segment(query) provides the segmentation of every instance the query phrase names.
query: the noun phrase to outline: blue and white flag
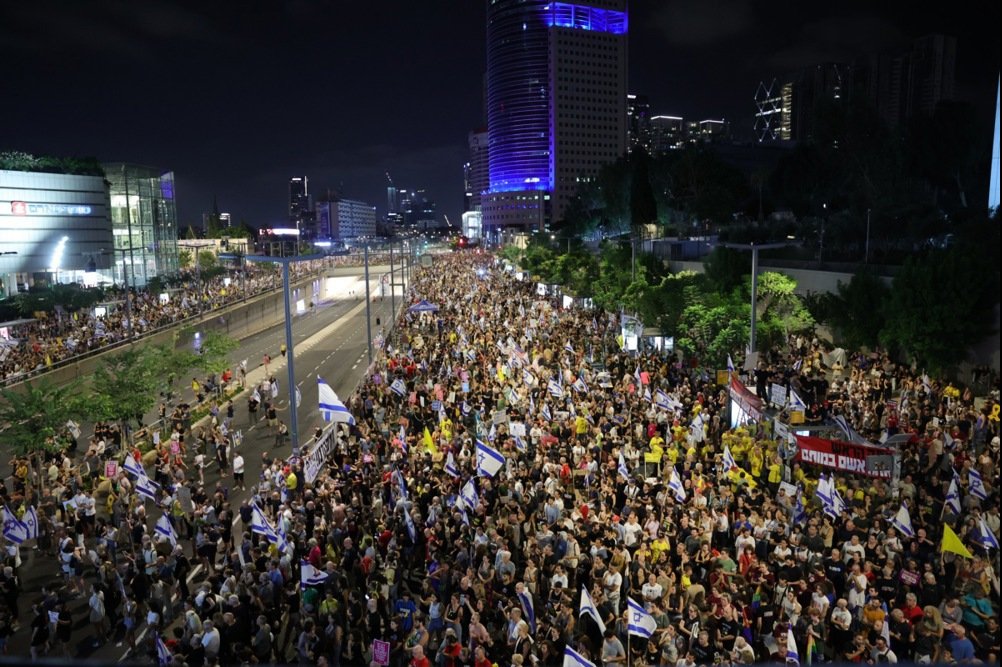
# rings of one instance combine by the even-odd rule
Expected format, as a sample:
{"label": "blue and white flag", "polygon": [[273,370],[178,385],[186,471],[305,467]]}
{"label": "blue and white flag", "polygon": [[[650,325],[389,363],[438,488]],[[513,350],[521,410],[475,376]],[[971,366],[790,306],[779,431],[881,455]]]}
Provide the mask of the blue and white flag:
{"label": "blue and white flag", "polygon": [[519,451],[525,452],[528,449],[524,440],[521,436],[514,436],[514,440],[516,447]]}
{"label": "blue and white flag", "polygon": [[476,361],[476,354],[469,348],[464,351],[464,355],[468,361],[472,363]]}
{"label": "blue and white flag", "polygon": [[26,524],[18,518],[14,512],[6,505],[3,509],[3,535],[9,542],[19,545],[23,543],[28,537],[28,528]]}
{"label": "blue and white flag", "polygon": [[534,375],[530,372],[528,368],[523,368],[523,381],[526,386],[532,387],[535,383],[535,379]]}
{"label": "blue and white flag", "polygon": [[317,378],[318,383],[319,409],[325,422],[340,422],[355,425],[355,420],[345,405],[339,398],[332,388],[319,375]]}
{"label": "blue and white flag", "polygon": [[450,451],[448,454],[444,469],[446,473],[453,477],[460,478],[460,472],[456,463],[452,452]]}
{"label": "blue and white flag", "polygon": [[646,638],[650,638],[657,629],[657,624],[654,618],[644,608],[631,598],[628,598],[628,634]]}
{"label": "blue and white flag", "polygon": [[631,475],[626,463],[625,458],[622,452],[620,452],[619,457],[617,471],[619,475],[628,480],[630,479]]}
{"label": "blue and white flag", "polygon": [[161,665],[166,665],[172,663],[172,654],[166,646],[159,634],[157,634],[155,641],[158,664]]}
{"label": "blue and white flag", "polygon": [[672,465],[670,479],[668,487],[673,493],[675,499],[679,502],[685,502],[686,498],[686,493],[682,482],[676,468]]}
{"label": "blue and white flag", "polygon": [[669,397],[667,393],[660,389],[655,392],[655,397],[654,402],[657,407],[667,410],[671,408],[671,402]]}
{"label": "blue and white flag", "polygon": [[136,479],[134,486],[136,493],[150,500],[157,501],[157,493],[159,489],[159,485],[155,482],[144,475]]}
{"label": "blue and white flag", "polygon": [[572,386],[573,389],[579,393],[587,394],[589,390],[588,387],[580,375],[575,381]]}
{"label": "blue and white flag", "polygon": [[131,454],[127,454],[123,462],[122,466],[125,471],[137,477],[147,477],[147,473],[141,463],[137,461]]}
{"label": "blue and white flag", "polygon": [[988,494],[981,475],[980,473],[973,469],[969,471],[968,483],[969,481],[968,491],[970,494],[981,500],[987,500]]}
{"label": "blue and white flag", "polygon": [[505,465],[505,459],[502,454],[482,441],[477,440],[476,447],[477,475],[493,478]]}
{"label": "blue and white flag", "polygon": [[644,387],[643,398],[645,400],[652,403],[652,399],[651,392],[649,387]]}
{"label": "blue and white flag", "polygon": [[174,528],[168,516],[165,514],[159,518],[155,525],[155,533],[167,539],[170,543],[172,547],[177,546],[178,539]]}
{"label": "blue and white flag", "polygon": [[599,628],[601,635],[605,633],[606,627],[586,587],[582,584],[579,608],[579,616],[587,614],[593,619]]}
{"label": "blue and white flag", "polygon": [[257,504],[252,505],[251,531],[256,534],[266,537],[271,541],[271,537],[277,535],[267,518]]}
{"label": "blue and white flag", "polygon": [[497,431],[495,423],[492,423],[487,435],[488,441],[493,442],[496,438]]}
{"label": "blue and white flag", "polygon": [[956,476],[951,481],[945,500],[946,507],[950,509],[953,514],[957,516],[961,515],[961,503]]}
{"label": "blue and white flag", "polygon": [[25,526],[27,535],[26,539],[38,539],[39,523],[37,512],[34,506],[29,506],[22,517],[22,522]]}
{"label": "blue and white flag", "polygon": [[534,605],[532,596],[528,590],[523,585],[523,589],[517,593],[523,612],[530,627],[531,632],[536,633],[536,618],[534,610]]}
{"label": "blue and white flag", "polygon": [[564,394],[564,391],[561,385],[557,383],[554,379],[550,379],[548,383],[548,392],[554,397],[558,399],[563,398]]}
{"label": "blue and white flag", "polygon": [[398,437],[400,444],[402,450],[405,455],[409,453],[409,448],[407,442],[406,431],[404,426],[400,425]]}
{"label": "blue and white flag", "polygon": [[727,444],[724,444],[723,459],[724,473],[726,473],[733,469],[735,469],[738,467],[734,458]]}
{"label": "blue and white flag", "polygon": [[399,470],[395,470],[392,475],[396,480],[398,491],[401,498],[405,499],[409,498],[408,490],[406,484],[403,473]]}
{"label": "blue and white flag", "polygon": [[727,369],[730,373],[734,373],[735,372],[735,368],[734,363],[730,354],[728,352],[727,359]]}
{"label": "blue and white flag", "polygon": [[793,512],[793,524],[802,526],[806,525],[807,519],[807,513],[802,500],[802,494],[798,494],[795,506]]}
{"label": "blue and white flag", "polygon": [[417,533],[416,528],[411,515],[409,511],[405,507],[404,511],[404,515],[405,523],[407,531],[412,543],[416,544],[417,540]]}
{"label": "blue and white flag", "polygon": [[301,586],[304,588],[311,586],[315,586],[322,585],[329,577],[328,573],[317,569],[306,560],[301,560]]}
{"label": "blue and white flag", "polygon": [[536,413],[536,408],[533,396],[531,392],[529,392],[529,414],[534,418]]}
{"label": "blue and white flag", "polygon": [[464,400],[461,406],[461,411],[463,416],[467,416],[471,413],[471,408],[465,399]]}
{"label": "blue and white flag", "polygon": [[911,521],[909,512],[905,504],[903,502],[899,510],[893,519],[891,520],[891,524],[904,535],[908,537],[914,537],[915,533]]}
{"label": "blue and white flag", "polygon": [[854,430],[843,415],[837,415],[832,419],[845,436],[846,440],[852,443],[861,444],[867,443],[866,439]]}
{"label": "blue and white flag", "polygon": [[832,497],[832,492],[833,488],[828,478],[827,478],[823,472],[819,477],[816,489],[815,496],[822,504],[824,506],[833,504]]}
{"label": "blue and white flag", "polygon": [[791,386],[789,394],[789,404],[791,409],[795,411],[801,411],[806,410],[806,404]]}
{"label": "blue and white flag", "polygon": [[552,414],[549,405],[544,403],[542,408],[541,413],[544,419],[548,422],[552,421]]}
{"label": "blue and white flag", "polygon": [[800,658],[798,649],[793,632],[792,628],[788,626],[787,635],[787,650],[786,659],[787,663],[792,663],[796,665],[800,665]]}
{"label": "blue and white flag", "polygon": [[402,397],[406,395],[406,385],[404,381],[400,378],[396,378],[390,386],[390,390],[397,394],[398,396]]}
{"label": "blue and white flag", "polygon": [[571,354],[574,354],[574,350],[572,346],[570,341],[568,340],[565,345],[564,348],[565,351]]}
{"label": "blue and white flag", "polygon": [[469,479],[461,489],[459,494],[459,498],[468,509],[475,510],[479,503],[479,499],[474,479]]}
{"label": "blue and white flag", "polygon": [[595,663],[588,660],[569,646],[565,646],[562,667],[596,667]]}
{"label": "blue and white flag", "polygon": [[985,521],[984,516],[979,517],[978,532],[978,541],[985,550],[994,549],[998,550],[1000,548],[998,540]]}
{"label": "blue and white flag", "polygon": [[641,369],[639,363],[638,363],[635,369],[634,376],[635,382],[638,387],[642,386],[642,378]]}

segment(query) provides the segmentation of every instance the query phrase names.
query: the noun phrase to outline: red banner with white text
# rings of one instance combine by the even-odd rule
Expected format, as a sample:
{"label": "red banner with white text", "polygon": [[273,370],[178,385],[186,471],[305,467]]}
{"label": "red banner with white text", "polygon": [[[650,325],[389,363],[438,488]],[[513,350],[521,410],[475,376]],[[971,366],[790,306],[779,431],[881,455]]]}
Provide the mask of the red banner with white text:
{"label": "red banner with white text", "polygon": [[[798,452],[794,460],[802,463],[822,466],[843,472],[873,477],[890,478],[892,474],[892,466],[888,462],[893,460],[894,451],[883,447],[869,446],[835,440],[830,440],[816,437],[796,435]],[[871,458],[871,467],[867,466],[867,458]],[[879,459],[872,459],[872,457],[882,457]],[[879,465],[873,465],[875,460]]]}

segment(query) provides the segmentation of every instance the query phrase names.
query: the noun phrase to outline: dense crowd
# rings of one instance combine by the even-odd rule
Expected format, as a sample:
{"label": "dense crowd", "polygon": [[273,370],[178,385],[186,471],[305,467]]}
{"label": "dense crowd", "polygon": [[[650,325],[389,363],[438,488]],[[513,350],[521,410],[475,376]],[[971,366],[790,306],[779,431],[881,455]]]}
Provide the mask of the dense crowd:
{"label": "dense crowd", "polygon": [[[117,343],[131,336],[141,336],[198,314],[220,308],[281,287],[282,283],[281,272],[273,268],[249,267],[206,279],[193,270],[181,275],[183,279],[177,286],[166,291],[167,300],[163,300],[160,292],[145,290],[108,289],[107,302],[102,311],[59,312],[9,328],[10,340],[0,341],[0,382],[13,381],[23,376],[42,371],[58,362]],[[329,267],[361,265],[361,255],[351,254],[291,265],[292,277],[297,278]],[[388,260],[382,254],[370,257],[370,264]]]}
{"label": "dense crowd", "polygon": [[[40,549],[60,558],[65,579],[63,594],[85,595],[96,642],[121,623],[136,657],[194,665],[294,662],[303,665],[370,665],[387,649],[389,665],[563,665],[566,647],[594,663],[684,666],[798,660],[812,662],[998,662],[998,549],[984,546],[999,533],[997,396],[984,402],[878,355],[834,355],[816,342],[799,339],[761,360],[746,378],[751,385],[778,381],[804,398],[809,420],[845,417],[848,427],[876,439],[902,433],[900,483],[800,465],[765,420],[730,427],[728,392],[709,371],[674,354],[623,352],[617,314],[560,308],[483,256],[456,254],[419,273],[409,295],[433,304],[426,313],[405,315],[357,392],[346,401],[355,423],[336,425],[335,445],[317,474],[309,457],[290,460],[267,380],[253,389],[247,411],[273,431],[277,448],[264,452],[259,479],[244,480],[246,463],[233,441],[234,407],[229,405],[193,434],[181,418],[156,453],[130,456],[99,509],[99,490],[78,479],[42,498],[29,481],[43,473],[21,469],[3,499],[21,517],[38,507]],[[48,589],[33,597],[32,656],[68,650],[64,599]],[[9,608],[17,609],[18,548],[12,548],[1,581]],[[200,465],[213,453],[225,477],[214,489],[200,484]],[[834,508],[818,500],[823,472],[844,503]],[[967,557],[942,547],[944,525],[951,526]],[[230,490],[251,486],[252,499],[231,504]],[[900,508],[908,508],[910,536],[901,530]],[[980,473],[983,489],[971,489],[971,472]],[[946,494],[959,487],[957,512]],[[146,624],[145,641],[137,643],[137,628]]]}

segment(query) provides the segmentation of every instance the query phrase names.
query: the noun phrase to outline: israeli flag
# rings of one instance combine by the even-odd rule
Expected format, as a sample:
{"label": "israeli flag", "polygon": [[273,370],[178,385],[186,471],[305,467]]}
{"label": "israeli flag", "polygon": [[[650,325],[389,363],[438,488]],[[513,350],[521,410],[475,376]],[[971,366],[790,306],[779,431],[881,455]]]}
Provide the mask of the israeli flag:
{"label": "israeli flag", "polygon": [[541,413],[545,420],[548,422],[552,421],[552,415],[548,404],[544,404],[542,408]]}
{"label": "israeli flag", "polygon": [[319,408],[325,422],[340,422],[355,425],[355,420],[346,407],[328,383],[318,376],[317,378],[318,384]]}
{"label": "israeli flag", "polygon": [[729,448],[729,446],[725,444],[723,454],[723,460],[724,472],[726,473],[733,469],[738,467]]}
{"label": "israeli flag", "polygon": [[409,497],[408,490],[406,486],[406,482],[403,474],[400,470],[396,470],[393,474],[395,476],[399,493],[402,498],[406,499]]}
{"label": "israeli flag", "polygon": [[657,629],[657,625],[655,620],[644,608],[631,598],[628,598],[628,634],[646,638],[650,638]]}
{"label": "israeli flag", "polygon": [[487,437],[489,442],[493,442],[496,438],[496,425],[492,423],[489,431]]}
{"label": "israeli flag", "polygon": [[137,461],[131,454],[127,454],[122,466],[125,471],[139,478],[147,477],[147,474],[141,463]]}
{"label": "israeli flag", "polygon": [[805,525],[807,520],[807,513],[804,507],[802,499],[802,495],[798,495],[796,504],[793,511],[793,523],[796,525]]}
{"label": "israeli flag", "polygon": [[516,447],[519,451],[526,452],[527,447],[522,436],[514,436],[514,440]]}
{"label": "israeli flag", "polygon": [[468,361],[472,363],[476,361],[476,354],[469,348],[464,351],[464,355]]}
{"label": "israeli flag", "polygon": [[655,394],[654,402],[656,406],[662,409],[668,410],[671,406],[671,402],[667,393],[660,389],[658,389]]}
{"label": "israeli flag", "polygon": [[642,380],[641,369],[639,363],[638,363],[635,369],[634,376],[636,384],[638,387],[642,386]]}
{"label": "israeli flag", "polygon": [[461,411],[464,417],[469,415],[471,411],[471,407],[469,405],[466,400],[464,400],[461,406]]}
{"label": "israeli flag", "polygon": [[569,646],[565,646],[564,653],[563,663],[562,667],[596,667],[595,663],[588,660]]}
{"label": "israeli flag", "polygon": [[797,410],[801,411],[806,410],[806,404],[791,386],[789,397],[790,406],[793,410]]}
{"label": "israeli flag", "polygon": [[734,363],[730,354],[728,352],[727,359],[727,369],[730,373],[734,373],[735,372],[735,368]]}
{"label": "israeli flag", "polygon": [[450,451],[448,454],[444,469],[446,473],[453,477],[460,478],[460,473],[452,452]]}
{"label": "israeli flag", "polygon": [[406,395],[406,385],[404,381],[400,378],[396,378],[390,386],[391,391],[397,394],[398,396],[403,397]]}
{"label": "israeli flag", "polygon": [[164,665],[172,663],[172,655],[166,646],[159,634],[157,634],[155,642],[156,646],[158,665]]}
{"label": "israeli flag", "polygon": [[565,351],[571,354],[575,353],[570,341],[568,340],[565,345],[564,348]]}
{"label": "israeli flag", "polygon": [[601,635],[605,633],[606,627],[586,587],[582,584],[579,608],[579,617],[586,614],[590,616],[595,622],[599,628]]}
{"label": "israeli flag", "polygon": [[952,478],[945,500],[945,505],[951,510],[953,514],[959,516],[961,513],[961,502],[956,478]]}
{"label": "israeli flag", "polygon": [[587,394],[589,390],[588,387],[580,375],[575,381],[572,386],[573,389],[578,392],[583,394]]}
{"label": "israeli flag", "polygon": [[630,472],[627,466],[624,456],[621,451],[619,454],[618,466],[617,470],[618,474],[628,480],[630,479]]}
{"label": "israeli flag", "polygon": [[672,491],[675,498],[678,502],[685,502],[686,498],[686,493],[682,482],[676,468],[672,465],[669,485],[669,489]]}
{"label": "israeli flag", "polygon": [[476,509],[479,502],[478,495],[475,484],[474,479],[469,479],[460,491],[459,498],[466,506],[470,510]]}
{"label": "israeli flag", "polygon": [[309,586],[315,586],[322,585],[329,577],[328,573],[321,571],[316,568],[306,560],[301,560],[301,585],[304,589]]}
{"label": "israeli flag", "polygon": [[172,546],[177,546],[178,539],[174,528],[167,515],[162,515],[155,524],[155,533],[164,537],[169,541]]}
{"label": "israeli flag", "polygon": [[643,399],[647,401],[648,402],[652,402],[652,398],[650,388],[645,386],[643,394]]}
{"label": "israeli flag", "polygon": [[141,477],[137,478],[134,486],[136,493],[150,500],[157,501],[157,492],[159,488],[158,484],[144,475]]}
{"label": "israeli flag", "polygon": [[859,444],[863,444],[867,442],[865,438],[864,438],[854,430],[843,415],[837,415],[832,419],[845,436],[847,441]]}
{"label": "israeli flag", "polygon": [[523,589],[517,593],[517,596],[530,627],[530,629],[534,634],[536,631],[536,619],[534,609],[533,598],[527,589],[525,589],[523,584]]}
{"label": "israeli flag", "polygon": [[968,491],[970,494],[981,500],[987,500],[988,496],[982,477],[980,473],[972,469],[969,473],[968,483],[969,481]]}
{"label": "israeli flag", "polygon": [[531,387],[535,384],[536,380],[534,376],[527,368],[523,368],[523,381],[526,386]]}
{"label": "israeli flag", "polygon": [[404,514],[404,518],[407,531],[412,543],[417,543],[417,533],[415,525],[409,511],[408,512],[405,507]]}
{"label": "israeli flag", "polygon": [[561,385],[551,378],[548,383],[548,390],[551,395],[556,398],[559,399],[563,398],[564,394],[564,391]]}
{"label": "israeli flag", "polygon": [[484,476],[492,478],[505,466],[505,458],[501,453],[479,440],[476,441],[476,449],[477,471],[478,476]]}
{"label": "israeli flag", "polygon": [[986,550],[993,549],[997,550],[1000,548],[998,540],[994,534],[989,528],[986,523],[983,516],[979,517],[978,532],[978,541]]}
{"label": "israeli flag", "polygon": [[409,453],[409,448],[407,442],[405,427],[402,424],[399,429],[398,438],[400,442],[401,448],[405,455]]}
{"label": "israeli flag", "polygon": [[28,528],[26,524],[20,520],[12,510],[6,505],[3,510],[3,535],[9,542],[19,545],[23,543],[28,537]]}
{"label": "israeli flag", "polygon": [[908,537],[914,537],[915,534],[912,525],[909,512],[904,502],[895,516],[890,523],[904,535]]}
{"label": "israeli flag", "polygon": [[800,664],[800,657],[796,642],[794,637],[792,628],[788,627],[787,634],[787,652],[786,659],[787,663],[792,663],[799,666]]}
{"label": "israeli flag", "polygon": [[29,506],[26,511],[22,519],[22,522],[25,526],[27,535],[26,539],[37,539],[38,535],[39,523],[37,512],[34,506]]}
{"label": "israeli flag", "polygon": [[816,489],[815,496],[823,505],[832,505],[832,490],[831,483],[822,472],[819,478]]}

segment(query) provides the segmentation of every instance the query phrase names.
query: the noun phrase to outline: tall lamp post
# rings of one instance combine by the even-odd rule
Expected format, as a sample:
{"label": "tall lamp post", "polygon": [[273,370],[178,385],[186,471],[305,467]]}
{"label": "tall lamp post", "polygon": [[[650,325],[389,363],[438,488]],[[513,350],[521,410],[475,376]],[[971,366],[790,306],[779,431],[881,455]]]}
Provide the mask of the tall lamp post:
{"label": "tall lamp post", "polygon": [[292,455],[299,456],[298,424],[294,362],[294,346],[292,332],[292,317],[290,301],[290,264],[324,258],[323,254],[312,254],[287,257],[277,257],[257,255],[248,255],[244,257],[246,261],[261,263],[275,263],[281,265],[283,278],[283,293],[285,316],[286,351],[288,384],[290,411],[290,431],[292,446]]}
{"label": "tall lamp post", "polygon": [[754,353],[756,346],[756,337],[757,315],[756,307],[757,301],[757,282],[759,251],[782,248],[801,244],[797,241],[792,239],[784,242],[764,243],[760,244],[754,243],[743,244],[733,243],[720,243],[718,246],[741,250],[750,250],[752,255],[751,280],[751,308],[749,350]]}

